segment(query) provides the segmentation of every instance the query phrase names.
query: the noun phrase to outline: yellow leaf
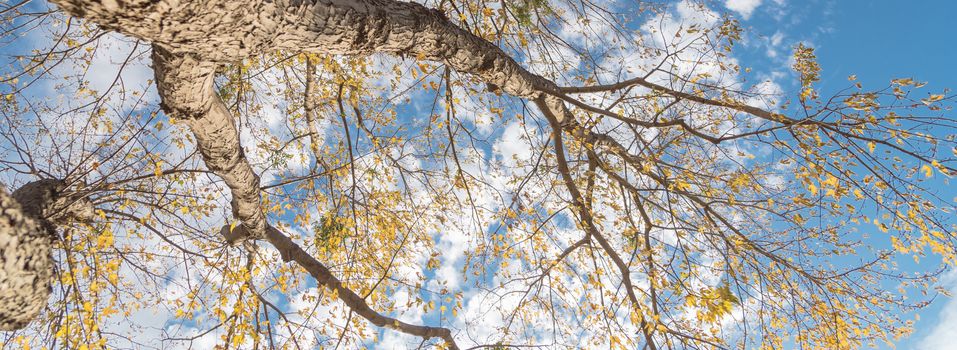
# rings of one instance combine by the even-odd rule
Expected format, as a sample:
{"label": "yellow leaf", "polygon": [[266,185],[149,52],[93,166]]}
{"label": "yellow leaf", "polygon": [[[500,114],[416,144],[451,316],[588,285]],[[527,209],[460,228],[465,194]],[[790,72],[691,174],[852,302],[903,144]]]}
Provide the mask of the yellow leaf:
{"label": "yellow leaf", "polygon": [[930,104],[944,99],[944,95],[938,94],[932,94],[929,98],[920,100],[926,104]]}
{"label": "yellow leaf", "polygon": [[921,167],[921,171],[924,173],[925,177],[929,178],[933,176],[933,168],[932,168],[928,165],[924,165]]}
{"label": "yellow leaf", "polygon": [[910,78],[902,78],[900,79],[896,79],[892,80],[893,84],[905,86],[914,84],[914,80]]}
{"label": "yellow leaf", "polygon": [[799,214],[795,214],[793,217],[793,219],[797,225],[803,225],[806,221],[806,220],[803,216]]}
{"label": "yellow leaf", "polygon": [[888,232],[888,228],[885,224],[881,223],[876,219],[874,219],[873,222],[873,224],[879,228],[882,232]]}

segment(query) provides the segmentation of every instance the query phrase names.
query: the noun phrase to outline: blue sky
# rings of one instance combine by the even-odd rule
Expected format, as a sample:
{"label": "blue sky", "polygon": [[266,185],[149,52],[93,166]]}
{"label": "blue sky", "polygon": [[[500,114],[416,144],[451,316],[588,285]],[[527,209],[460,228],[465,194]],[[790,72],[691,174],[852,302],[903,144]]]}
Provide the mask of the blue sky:
{"label": "blue sky", "polygon": [[[726,3],[746,2],[759,4],[742,24],[751,28],[753,35],[765,36],[768,41],[777,33],[782,34],[781,46],[802,42],[813,45],[823,70],[821,85],[825,91],[847,87],[847,75],[856,74],[866,87],[885,84],[891,79],[905,76],[929,82],[931,87],[954,87],[957,83],[957,70],[953,70],[953,63],[957,57],[957,48],[948,41],[952,28],[949,24],[957,10],[957,3],[942,0],[912,1],[809,0],[805,1],[781,0],[730,0]],[[787,52],[780,52],[776,59],[781,64],[787,57]],[[742,61],[746,63],[761,63],[762,59]]]}
{"label": "blue sky", "polygon": [[[854,74],[867,89],[884,87],[891,79],[909,77],[928,83],[927,89],[934,91],[957,87],[957,71],[953,68],[957,59],[957,46],[954,46],[952,22],[957,10],[957,2],[940,0],[920,1],[870,1],[848,0],[843,1],[821,0],[798,1],[790,0],[729,0],[723,5],[745,18],[742,22],[753,29],[753,34],[768,42],[778,40],[783,49],[798,42],[803,42],[814,47],[823,72],[818,87],[822,95],[826,96],[850,85],[846,77]],[[897,349],[943,350],[957,347],[957,302],[949,298],[938,298],[928,307],[920,311],[914,334],[898,343]],[[757,63],[753,70],[759,75],[774,71],[786,71],[788,52],[783,50],[775,57],[768,53],[767,45],[752,44],[745,56],[752,56],[754,60],[742,59],[747,64]],[[942,179],[937,184],[944,198],[957,198],[957,189]],[[957,287],[951,272],[944,284],[954,291]],[[784,90],[795,91],[794,81],[781,80]],[[922,266],[909,266],[918,270]]]}

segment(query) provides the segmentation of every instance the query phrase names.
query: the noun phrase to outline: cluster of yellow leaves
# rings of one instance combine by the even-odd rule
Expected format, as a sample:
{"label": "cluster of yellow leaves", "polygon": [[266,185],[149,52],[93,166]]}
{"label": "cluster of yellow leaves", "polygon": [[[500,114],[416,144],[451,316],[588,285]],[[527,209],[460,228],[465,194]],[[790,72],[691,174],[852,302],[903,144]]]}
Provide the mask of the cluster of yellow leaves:
{"label": "cluster of yellow leaves", "polygon": [[800,80],[802,88],[800,99],[803,102],[809,99],[816,98],[816,93],[811,85],[820,79],[820,73],[821,69],[816,60],[813,48],[800,43],[795,47],[793,55],[794,61],[792,68],[800,74]]}
{"label": "cluster of yellow leaves", "polygon": [[719,323],[723,320],[725,316],[730,314],[735,305],[739,304],[739,300],[731,291],[729,285],[722,285],[717,287],[702,288],[696,293],[691,293],[685,296],[685,307],[697,307],[697,318],[700,322],[709,323]]}

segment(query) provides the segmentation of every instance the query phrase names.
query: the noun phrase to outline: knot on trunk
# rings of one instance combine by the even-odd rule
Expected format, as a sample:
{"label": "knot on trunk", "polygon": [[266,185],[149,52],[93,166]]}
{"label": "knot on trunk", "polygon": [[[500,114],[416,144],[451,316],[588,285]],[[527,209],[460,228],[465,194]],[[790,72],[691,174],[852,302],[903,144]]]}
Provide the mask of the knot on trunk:
{"label": "knot on trunk", "polygon": [[86,197],[69,191],[65,182],[54,179],[45,179],[29,183],[14,191],[12,195],[0,188],[0,330],[9,331],[23,328],[37,316],[45,307],[50,294],[53,269],[52,248],[57,236],[55,230],[57,225],[62,225],[72,221],[82,221],[87,222],[93,218],[94,212],[93,205]]}

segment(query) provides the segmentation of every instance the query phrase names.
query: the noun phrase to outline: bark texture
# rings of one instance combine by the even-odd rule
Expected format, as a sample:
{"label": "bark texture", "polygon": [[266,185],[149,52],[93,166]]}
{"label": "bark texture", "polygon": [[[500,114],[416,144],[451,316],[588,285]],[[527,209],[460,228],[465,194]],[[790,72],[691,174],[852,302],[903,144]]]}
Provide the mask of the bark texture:
{"label": "bark texture", "polygon": [[[268,224],[261,206],[260,181],[245,156],[233,116],[216,92],[213,83],[217,63],[202,60],[193,54],[178,55],[158,46],[153,46],[153,61],[158,91],[161,96],[164,110],[173,118],[184,120],[196,138],[197,146],[208,168],[223,179],[231,191],[233,211],[241,222],[255,238],[264,237]],[[234,241],[242,237],[228,235],[227,240]]]}
{"label": "bark texture", "polygon": [[88,200],[79,199],[65,192],[67,186],[60,180],[46,179],[29,183],[18,189],[11,195],[0,189],[0,330],[9,331],[23,328],[43,310],[51,292],[51,282],[53,271],[52,248],[56,239],[55,227],[73,220],[89,220],[93,215],[93,206]]}
{"label": "bark texture", "polygon": [[41,179],[24,185],[13,192],[12,196],[21,206],[26,214],[32,217],[42,225],[51,240],[57,240],[55,233],[55,226],[73,221],[82,222],[88,222],[94,217],[94,206],[83,194],[74,193],[68,190],[68,185],[63,181],[55,179]]}
{"label": "bark texture", "polygon": [[52,275],[51,241],[49,238],[50,234],[43,229],[41,224],[25,213],[22,206],[4,190],[0,189],[0,261],[0,322],[0,330],[9,331],[22,328],[40,313],[46,304],[50,293],[50,282]]}
{"label": "bark texture", "polygon": [[386,0],[322,0],[302,1],[292,0],[264,1],[214,0],[210,1],[152,0],[119,1],[115,0],[53,0],[60,8],[73,15],[96,23],[102,27],[148,41],[178,55],[194,55],[206,61],[219,63],[234,62],[268,50],[284,50],[333,54],[367,54],[375,52],[391,53],[421,59],[443,62],[459,72],[472,74],[486,82],[500,87],[509,94],[530,99],[540,96],[543,91],[555,92],[559,90],[554,83],[526,70],[497,46],[454,25],[440,12],[415,3]]}

